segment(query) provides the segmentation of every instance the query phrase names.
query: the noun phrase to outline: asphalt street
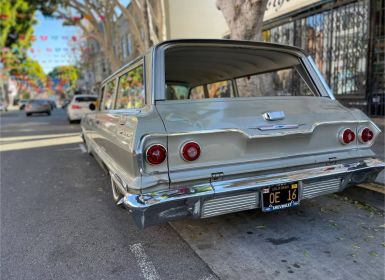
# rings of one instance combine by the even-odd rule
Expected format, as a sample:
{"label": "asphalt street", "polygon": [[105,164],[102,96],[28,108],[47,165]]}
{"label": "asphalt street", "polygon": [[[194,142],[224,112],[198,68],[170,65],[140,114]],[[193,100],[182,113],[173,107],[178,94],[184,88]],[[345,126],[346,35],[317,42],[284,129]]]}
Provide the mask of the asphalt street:
{"label": "asphalt street", "polygon": [[10,112],[1,115],[1,147],[4,151],[0,153],[1,177],[1,279],[143,279],[147,280],[166,279],[216,279],[209,268],[179,236],[168,224],[154,227],[141,231],[136,228],[128,212],[114,205],[111,197],[108,178],[93,158],[83,151],[80,144],[79,131],[79,125],[69,125],[62,109],[56,109],[50,117],[43,115],[27,117],[21,112]]}
{"label": "asphalt street", "polygon": [[148,228],[142,231],[137,229],[128,212],[114,205],[111,197],[109,179],[91,156],[86,153],[79,136],[80,128],[78,124],[69,125],[63,110],[57,108],[50,117],[44,115],[27,118],[22,112],[17,111],[1,114],[1,142],[0,150],[1,190],[1,279],[192,279],[196,280],[225,279],[384,279],[384,213],[368,205],[350,199],[343,194],[326,196],[302,202],[299,208],[285,210],[268,214],[255,210],[201,220],[186,220]]}

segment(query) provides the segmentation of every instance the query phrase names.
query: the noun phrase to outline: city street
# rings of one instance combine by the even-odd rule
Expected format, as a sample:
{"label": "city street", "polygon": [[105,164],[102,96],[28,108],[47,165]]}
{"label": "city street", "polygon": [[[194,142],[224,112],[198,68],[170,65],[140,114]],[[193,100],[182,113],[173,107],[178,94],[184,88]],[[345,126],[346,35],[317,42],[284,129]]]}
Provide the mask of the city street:
{"label": "city street", "polygon": [[80,125],[68,123],[64,109],[55,109],[50,116],[38,115],[27,118],[21,110],[1,114],[1,279],[197,279],[369,279],[384,279],[384,213],[364,203],[354,201],[344,194],[326,196],[302,202],[300,207],[267,214],[255,210],[201,220],[186,220],[148,228],[142,231],[137,229],[128,212],[114,205],[112,201],[109,180],[93,157],[87,154],[79,136]]}
{"label": "city street", "polygon": [[[2,149],[11,149],[1,154],[1,279],[215,279],[207,266],[169,225],[156,226],[142,231],[137,229],[128,213],[113,204],[109,186],[109,181],[95,160],[80,148],[80,136],[72,136],[81,129],[78,125],[69,125],[63,109],[56,109],[50,117],[38,115],[26,118],[24,112],[9,112],[1,116],[1,140]],[[35,145],[38,140],[41,146]],[[62,144],[67,141],[72,144]]]}

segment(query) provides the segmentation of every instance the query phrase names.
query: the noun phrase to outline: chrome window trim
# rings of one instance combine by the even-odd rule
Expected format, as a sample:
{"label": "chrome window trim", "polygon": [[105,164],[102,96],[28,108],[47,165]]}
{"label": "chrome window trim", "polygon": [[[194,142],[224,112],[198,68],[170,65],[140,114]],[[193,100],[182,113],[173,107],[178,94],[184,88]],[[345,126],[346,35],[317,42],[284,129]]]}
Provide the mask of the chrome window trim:
{"label": "chrome window trim", "polygon": [[[110,79],[106,84],[103,84],[104,89],[106,90],[107,84],[111,82],[115,81],[114,90],[113,89],[112,100],[112,104],[115,105],[116,96],[117,90],[117,85],[118,79],[116,76],[114,79]],[[104,109],[104,91],[102,97],[102,98],[100,106],[100,112],[104,112],[107,113],[113,110],[114,109]]]}
{"label": "chrome window trim", "polygon": [[308,56],[307,59],[311,67],[315,73],[322,85],[322,87],[326,92],[330,99],[335,100],[337,100],[336,99],[330,87],[327,83],[311,56]]}

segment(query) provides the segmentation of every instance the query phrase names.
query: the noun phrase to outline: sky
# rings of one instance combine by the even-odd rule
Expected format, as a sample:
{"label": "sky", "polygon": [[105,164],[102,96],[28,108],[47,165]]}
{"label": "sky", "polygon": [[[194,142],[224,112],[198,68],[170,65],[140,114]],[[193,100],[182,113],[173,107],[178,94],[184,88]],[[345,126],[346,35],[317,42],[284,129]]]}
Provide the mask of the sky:
{"label": "sky", "polygon": [[36,17],[38,22],[34,27],[34,34],[36,39],[33,43],[29,51],[29,56],[38,61],[46,73],[50,72],[55,66],[63,65],[74,64],[76,60],[76,53],[79,54],[79,28],[71,26],[62,26],[62,20],[42,16],[39,12]]}

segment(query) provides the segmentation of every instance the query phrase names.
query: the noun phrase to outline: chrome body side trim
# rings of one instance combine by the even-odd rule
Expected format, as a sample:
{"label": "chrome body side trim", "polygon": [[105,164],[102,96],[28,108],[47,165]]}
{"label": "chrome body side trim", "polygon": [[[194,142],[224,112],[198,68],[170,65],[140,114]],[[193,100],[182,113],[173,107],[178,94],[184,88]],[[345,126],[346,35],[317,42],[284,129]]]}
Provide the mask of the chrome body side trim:
{"label": "chrome body side trim", "polygon": [[[124,197],[123,204],[132,212],[134,220],[140,228],[176,219],[189,217],[196,218],[202,218],[202,208],[206,201],[249,193],[258,192],[264,187],[283,183],[300,182],[302,187],[307,189],[304,193],[302,190],[302,199],[313,197],[324,194],[339,191],[349,186],[367,181],[373,181],[375,177],[385,166],[384,162],[376,159],[366,159],[349,163],[342,163],[298,170],[289,172],[274,173],[274,170],[268,175],[250,177],[230,180],[209,182],[197,185],[189,185],[186,182],[186,187],[172,190],[142,194],[140,195],[128,194]],[[246,208],[251,209],[252,206],[245,204]],[[238,210],[238,206],[231,206]],[[224,213],[228,209],[222,209]]]}

